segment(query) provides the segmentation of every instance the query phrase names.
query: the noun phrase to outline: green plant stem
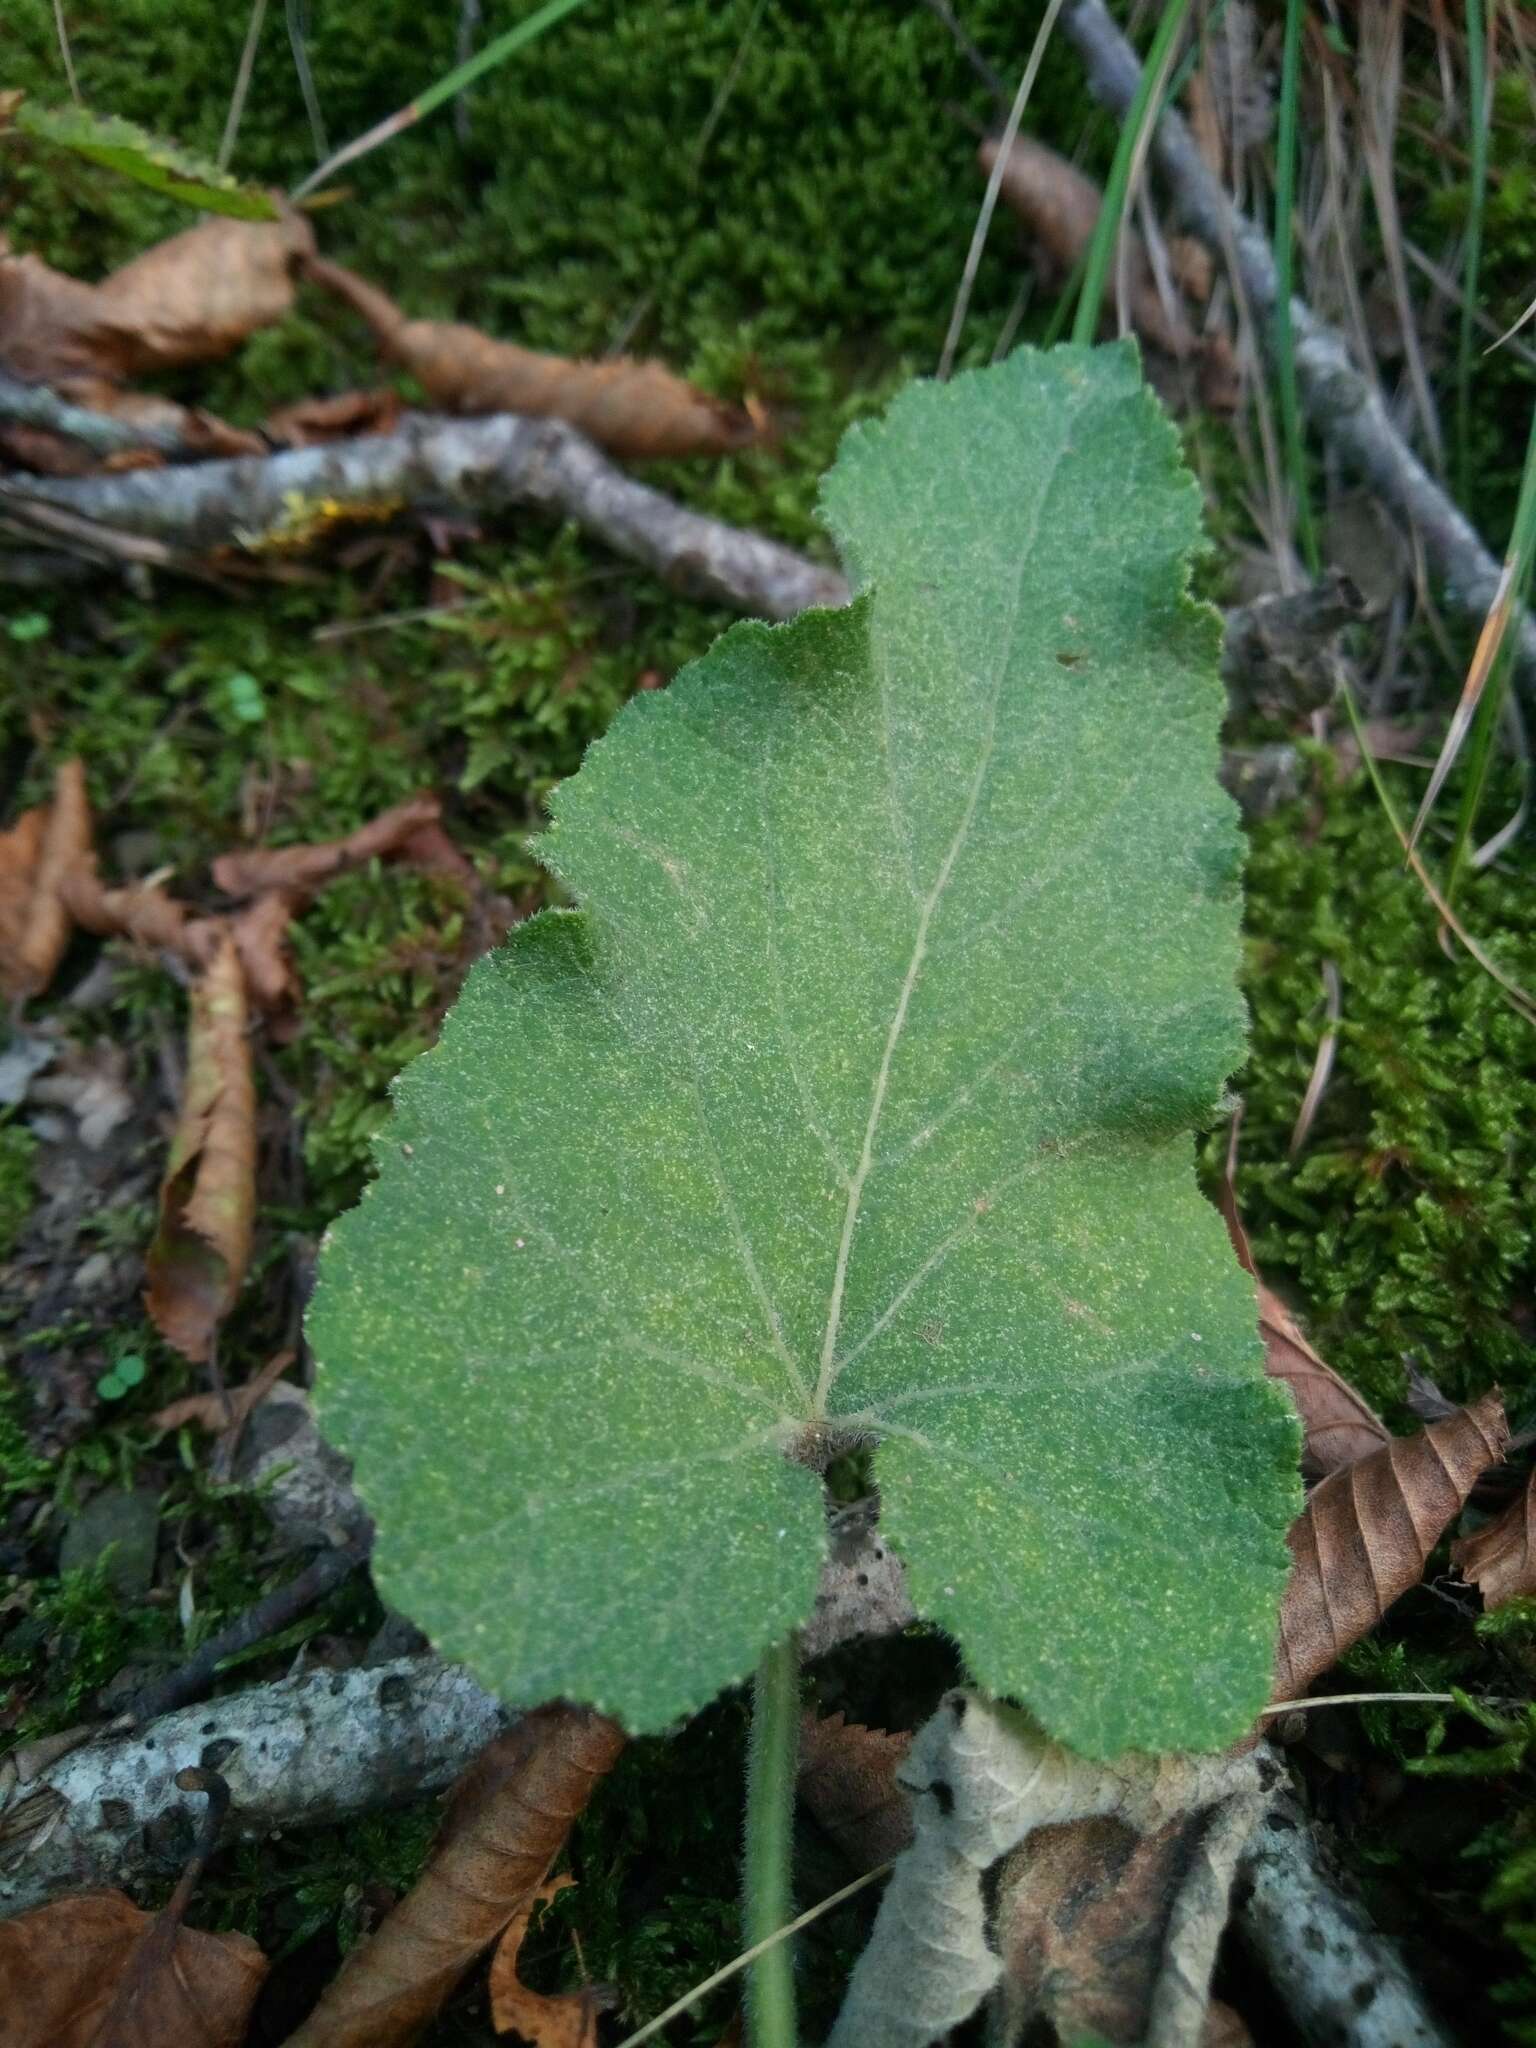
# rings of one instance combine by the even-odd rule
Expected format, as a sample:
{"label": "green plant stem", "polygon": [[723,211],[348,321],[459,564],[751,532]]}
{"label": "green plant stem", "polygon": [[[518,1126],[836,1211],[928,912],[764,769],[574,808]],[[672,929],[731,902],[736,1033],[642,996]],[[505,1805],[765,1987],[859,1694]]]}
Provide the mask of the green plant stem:
{"label": "green plant stem", "polygon": [[1471,173],[1462,287],[1463,291],[1457,361],[1457,447],[1459,491],[1463,508],[1470,504],[1470,408],[1471,376],[1488,170],[1488,134],[1486,78],[1486,30],[1484,0],[1466,0],[1467,47]]}
{"label": "green plant stem", "polygon": [[545,4],[493,40],[474,57],[453,68],[420,95],[326,159],[295,188],[289,197],[298,202],[341,168],[353,162],[418,121],[531,42],[582,4],[582,0],[547,0]]}
{"label": "green plant stem", "polygon": [[[792,1918],[792,1823],[800,1706],[798,1645],[793,1635],[763,1655],[756,1674],[747,1773],[744,1936],[749,1949],[768,1940]],[[748,1974],[749,2048],[795,2048],[796,2037],[792,1950],[789,1942],[777,1942],[757,1957]]]}
{"label": "green plant stem", "polygon": [[1072,341],[1091,346],[1097,335],[1105,290],[1122,228],[1134,172],[1158,114],[1180,34],[1189,8],[1189,0],[1166,0],[1153,40],[1141,71],[1135,95],[1123,123],[1086,262],[1082,292],[1079,297],[1072,332]]}
{"label": "green plant stem", "polygon": [[1292,312],[1294,242],[1294,200],[1303,0],[1287,0],[1278,120],[1274,252],[1277,285],[1274,318],[1274,343],[1283,437],[1298,545],[1310,575],[1316,579],[1322,564],[1311,508],[1295,369]]}

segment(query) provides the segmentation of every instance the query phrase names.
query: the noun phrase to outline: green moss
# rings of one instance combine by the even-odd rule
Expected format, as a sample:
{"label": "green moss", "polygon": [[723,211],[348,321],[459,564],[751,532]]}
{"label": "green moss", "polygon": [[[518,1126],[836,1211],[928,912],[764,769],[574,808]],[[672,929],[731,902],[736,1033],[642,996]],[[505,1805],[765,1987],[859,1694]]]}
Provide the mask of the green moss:
{"label": "green moss", "polygon": [[[1485,972],[1440,948],[1435,913],[1410,873],[1368,784],[1363,779],[1269,819],[1254,830],[1248,877],[1247,987],[1253,1018],[1251,1064],[1238,1084],[1246,1102],[1239,1193],[1262,1269],[1294,1282],[1323,1355],[1403,1422],[1404,1357],[1411,1356],[1457,1400],[1500,1381],[1518,1414],[1536,1393],[1528,1309],[1536,1276],[1532,1198],[1536,1185],[1536,1035]],[[1460,907],[1466,922],[1518,982],[1536,986],[1536,904],[1531,853],[1524,848],[1469,884]],[[1332,1077],[1305,1147],[1294,1161],[1287,1152],[1325,1022],[1321,969],[1328,960],[1339,969],[1343,1010]]]}
{"label": "green moss", "polygon": [[31,1161],[36,1148],[32,1135],[22,1124],[0,1120],[0,1260],[9,1255],[29,1214],[32,1200]]}

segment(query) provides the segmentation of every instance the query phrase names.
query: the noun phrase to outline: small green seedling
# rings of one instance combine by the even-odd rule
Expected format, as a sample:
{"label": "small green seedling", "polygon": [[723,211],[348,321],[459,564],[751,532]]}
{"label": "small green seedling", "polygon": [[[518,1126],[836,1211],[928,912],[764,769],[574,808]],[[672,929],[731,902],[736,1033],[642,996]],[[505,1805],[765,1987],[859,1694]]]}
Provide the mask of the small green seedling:
{"label": "small green seedling", "polygon": [[101,1399],[116,1402],[142,1383],[146,1375],[145,1359],[136,1354],[127,1354],[117,1360],[115,1364],[96,1380],[96,1392]]}
{"label": "small green seedling", "polygon": [[[974,1677],[1085,1754],[1218,1748],[1244,1732],[1266,1700],[1298,1450],[1288,1399],[1264,1375],[1251,1288],[1194,1181],[1192,1130],[1211,1119],[1245,1042],[1238,994],[1240,837],[1217,782],[1219,621],[1186,592],[1200,509],[1171,425],[1142,385],[1134,350],[1067,347],[903,393],[881,424],[854,429],[824,485],[824,512],[860,594],[846,610],[736,627],[666,690],[635,700],[556,795],[540,855],[582,907],[534,917],[474,970],[438,1044],[402,1075],[374,1186],[332,1233],[310,1322],[325,1416],[378,1520],[382,1593],[512,1701],[586,1700],[637,1730],[659,1730],[758,1669],[748,1847],[749,1935],[785,1919],[797,1628],[811,1612],[824,1551],[823,1471],[846,1448],[873,1443],[883,1518],[920,1612],[953,1634]],[[758,2039],[790,2038],[783,1949],[754,1994]]]}

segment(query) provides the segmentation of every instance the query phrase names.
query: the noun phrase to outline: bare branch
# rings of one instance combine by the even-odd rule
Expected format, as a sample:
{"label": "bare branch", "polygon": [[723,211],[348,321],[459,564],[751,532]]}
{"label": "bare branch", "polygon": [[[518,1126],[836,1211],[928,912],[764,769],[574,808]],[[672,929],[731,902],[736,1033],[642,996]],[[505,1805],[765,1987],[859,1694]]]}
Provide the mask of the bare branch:
{"label": "bare branch", "polygon": [[[1351,363],[1344,339],[1297,298],[1291,308],[1297,381],[1302,403],[1316,430],[1365,481],[1405,528],[1419,532],[1430,564],[1444,584],[1446,597],[1468,617],[1480,623],[1491,607],[1500,567],[1470,523],[1399,436],[1375,390]],[[1235,249],[1240,278],[1262,335],[1271,335],[1278,285],[1270,243],[1262,231],[1238,211],[1206,164],[1180,115],[1170,109],[1161,117],[1152,149],[1179,217],[1219,256],[1229,245]],[[1069,0],[1061,25],[1083,59],[1094,94],[1123,117],[1134,97],[1141,69],[1137,55],[1100,0]],[[1536,624],[1527,613],[1519,622],[1519,666],[1525,688],[1536,691]]]}
{"label": "bare branch", "polygon": [[0,484],[0,508],[22,518],[34,508],[86,519],[101,529],[197,554],[228,546],[259,548],[301,530],[306,511],[322,523],[360,514],[377,516],[401,507],[494,510],[522,504],[574,522],[685,592],[779,621],[810,607],[845,604],[849,591],[842,576],[767,538],[687,509],[630,476],[567,424],[503,414],[468,420],[410,416],[398,431],[275,454],[70,479],[10,478]]}

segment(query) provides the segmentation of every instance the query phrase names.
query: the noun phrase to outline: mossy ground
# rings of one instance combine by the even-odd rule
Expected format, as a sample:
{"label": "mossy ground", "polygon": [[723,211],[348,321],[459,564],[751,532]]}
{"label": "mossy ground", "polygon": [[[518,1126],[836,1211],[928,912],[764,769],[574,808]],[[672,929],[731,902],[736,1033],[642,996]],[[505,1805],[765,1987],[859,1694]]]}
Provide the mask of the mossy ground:
{"label": "mossy ground", "polygon": [[[600,353],[621,338],[726,395],[761,398],[780,424],[774,445],[721,463],[661,466],[654,481],[723,516],[817,549],[815,486],[845,426],[936,360],[978,199],[972,129],[993,107],[931,11],[903,0],[594,1],[447,111],[347,172],[344,199],[317,219],[328,252],[373,276],[414,312],[463,317],[540,348]],[[519,519],[439,565],[384,536],[345,568],[230,596],[166,582],[148,594],[28,595],[6,622],[0,756],[19,803],[40,798],[64,753],[84,755],[109,872],[168,870],[177,892],[210,903],[209,861],[240,839],[324,839],[425,785],[445,791],[452,831],[493,888],[521,898],[540,885],[527,846],[545,795],[648,672],[664,678],[728,623],[572,535]],[[1252,834],[1247,985],[1254,1018],[1240,1189],[1261,1262],[1305,1307],[1323,1352],[1402,1423],[1405,1356],[1457,1399],[1501,1382],[1520,1426],[1536,1419],[1531,1345],[1536,1037],[1472,963],[1448,953],[1364,781],[1339,784],[1321,763],[1309,799]],[[263,1208],[256,1274],[225,1336],[224,1369],[236,1380],[284,1340],[289,1298],[277,1283],[357,1190],[391,1075],[429,1038],[476,942],[462,890],[430,878],[374,867],[322,894],[294,931],[305,994],[294,1035],[264,1063]],[[694,1982],[733,1950],[740,1706],[727,1702],[676,1744],[633,1751],[574,1842],[577,1887],[548,1910],[529,1947],[536,1979],[612,1978],[636,2020]],[[169,1520],[197,1549],[203,1632],[266,1589],[240,1538],[250,1503],[213,1496],[144,1424],[193,1378],[132,1311],[103,1330],[82,1314],[29,1344],[149,1362],[146,1383],[108,1407],[45,1483],[64,1505],[76,1480],[163,1478]],[[207,1915],[305,1963],[313,1983],[420,1861],[431,1807],[346,1830],[234,1851],[204,1890]],[[209,151],[219,142],[247,13],[201,0],[119,0],[67,11],[86,99]],[[0,1685],[27,1683],[13,1729],[64,1726],[123,1663],[189,1647],[174,1603],[125,1616],[99,1579],[57,1580],[50,1518],[9,1537],[4,1565],[32,1590],[0,1644]],[[332,0],[314,9],[308,52],[331,142],[359,133],[452,63],[456,8]],[[89,277],[186,222],[177,209],[54,151],[10,147],[0,225],[15,244]],[[295,396],[372,381],[371,353],[349,317],[307,293],[294,317],[181,389],[239,421]],[[1436,1893],[1452,1917],[1506,1916],[1510,1938],[1488,1966],[1512,1981],[1536,1944],[1527,1803],[1466,1862],[1447,1849]],[[261,44],[234,168],[287,186],[313,161],[306,114],[277,13]],[[1531,1652],[1417,1605],[1382,1649],[1426,1682],[1513,1687]],[[1486,266],[1505,297],[1529,279],[1531,147],[1520,104],[1500,100]],[[1524,841],[1465,891],[1463,915],[1516,979],[1536,987],[1536,874]],[[127,967],[92,1022],[148,1084],[159,1043],[180,1031],[182,995],[157,968]],[[1504,359],[1480,379],[1475,424],[1479,514],[1501,532],[1521,454],[1509,425],[1529,375]],[[61,98],[50,0],[10,0],[2,84]],[[987,360],[1019,286],[1016,235],[1000,221],[978,275],[962,358]],[[1337,966],[1344,999],[1334,1078],[1300,1156],[1287,1152],[1322,1023],[1321,964]],[[1093,117],[1069,53],[1057,44],[1038,84],[1032,125],[1069,148]],[[28,1138],[0,1123],[0,1249],[24,1226],[32,1169]],[[966,27],[1004,72],[1017,60],[1037,10],[975,0]],[[44,1484],[15,1403],[0,1408],[0,1488],[31,1497]],[[1201,427],[1205,473],[1236,473],[1226,442]],[[436,2038],[485,2038],[467,2007]],[[727,1999],[678,2039],[715,2039]],[[1524,1747],[1498,1784],[1526,1799]],[[1457,1724],[1472,1754],[1505,1739]],[[361,1626],[343,1600],[317,1626]],[[487,5],[485,36],[519,10]]]}

